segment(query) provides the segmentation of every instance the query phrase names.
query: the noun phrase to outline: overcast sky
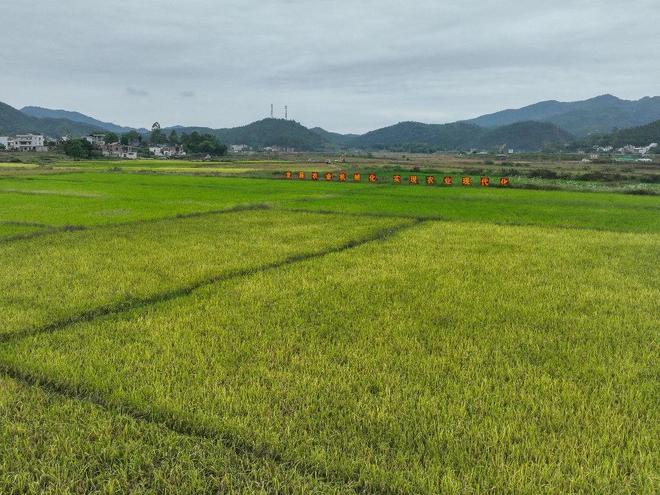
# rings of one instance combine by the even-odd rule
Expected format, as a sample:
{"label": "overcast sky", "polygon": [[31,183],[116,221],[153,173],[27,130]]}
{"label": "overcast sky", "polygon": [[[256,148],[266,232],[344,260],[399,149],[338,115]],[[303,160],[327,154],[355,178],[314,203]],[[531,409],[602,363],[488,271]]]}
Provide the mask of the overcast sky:
{"label": "overcast sky", "polygon": [[23,2],[0,0],[0,100],[16,107],[34,105],[80,111],[100,119],[133,126],[150,126],[152,122],[219,127],[242,125],[267,116],[272,102],[279,117],[288,104],[290,117],[306,125],[344,132],[361,132],[405,120],[444,123],[549,99],[576,100],[607,93],[631,100],[660,94],[660,0],[399,0],[215,0],[157,1],[37,0]]}

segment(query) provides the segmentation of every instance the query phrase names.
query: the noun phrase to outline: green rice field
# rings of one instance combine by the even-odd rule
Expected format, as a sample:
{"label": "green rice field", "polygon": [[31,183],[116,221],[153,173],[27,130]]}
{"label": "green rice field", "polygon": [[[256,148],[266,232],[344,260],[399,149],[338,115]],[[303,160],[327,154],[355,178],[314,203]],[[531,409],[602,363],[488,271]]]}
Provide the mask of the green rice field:
{"label": "green rice field", "polygon": [[173,494],[224,493],[546,494],[567,493],[656,494],[660,486],[660,196],[606,192],[295,181],[279,179],[108,171],[101,168],[40,174],[23,171],[0,177],[0,494],[169,493]]}

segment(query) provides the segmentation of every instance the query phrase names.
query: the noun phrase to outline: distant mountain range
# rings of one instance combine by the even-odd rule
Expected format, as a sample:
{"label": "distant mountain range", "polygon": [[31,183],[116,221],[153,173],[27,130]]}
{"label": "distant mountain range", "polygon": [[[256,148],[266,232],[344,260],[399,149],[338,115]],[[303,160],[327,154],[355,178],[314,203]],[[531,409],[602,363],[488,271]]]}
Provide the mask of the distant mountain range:
{"label": "distant mountain range", "polygon": [[635,101],[623,100],[608,94],[582,101],[571,102],[545,101],[514,110],[506,110],[465,121],[484,127],[502,126],[524,121],[532,121],[547,122],[557,125],[566,131],[579,137],[583,137],[592,134],[608,133],[618,129],[643,125],[660,119],[660,97],[646,97]]}
{"label": "distant mountain range", "polygon": [[[295,121],[268,118],[240,127],[222,129],[176,126],[165,128],[164,132],[190,133],[194,131],[213,134],[226,144],[244,144],[257,148],[272,146],[292,148],[303,151],[351,149],[409,151],[439,151],[510,148],[531,151],[577,144],[603,143],[608,140],[619,142],[634,140],[623,144],[646,144],[653,141],[659,141],[660,97],[647,97],[634,101],[622,100],[610,95],[603,95],[588,100],[573,102],[546,101],[518,109],[506,110],[464,121],[447,124],[428,124],[416,122],[403,122],[360,135],[334,133],[318,127],[309,129]],[[52,137],[81,136],[96,132],[124,133],[133,130],[147,134],[147,129],[136,129],[98,120],[78,112],[29,106],[20,111],[0,102],[0,135],[24,132],[38,132]]]}
{"label": "distant mountain range", "polygon": [[[126,127],[111,123],[101,121],[78,112],[63,110],[56,110],[35,106],[26,106],[19,110],[29,116],[42,119],[44,118],[55,119],[63,119],[87,125],[107,131],[119,134],[128,132],[135,129],[130,127]],[[138,131],[147,132],[147,129],[137,129]]]}
{"label": "distant mountain range", "polygon": [[33,117],[23,113],[10,106],[0,102],[0,135],[20,133],[41,133],[49,136],[58,137],[66,135],[80,136],[95,132],[102,132],[102,128],[81,123],[66,119],[40,118]]}
{"label": "distant mountain range", "polygon": [[547,123],[528,121],[498,127],[486,128],[463,122],[442,125],[413,122],[405,122],[367,133],[352,140],[349,146],[364,149],[385,149],[407,151],[444,151],[460,149],[491,149],[503,147],[521,150],[537,150],[572,142],[576,138],[555,125]]}

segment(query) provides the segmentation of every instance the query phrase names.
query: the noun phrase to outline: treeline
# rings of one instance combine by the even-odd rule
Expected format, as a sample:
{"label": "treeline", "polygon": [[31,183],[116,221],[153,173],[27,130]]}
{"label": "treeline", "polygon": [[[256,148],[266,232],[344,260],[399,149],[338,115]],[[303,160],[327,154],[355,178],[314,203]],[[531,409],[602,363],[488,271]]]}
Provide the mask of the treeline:
{"label": "treeline", "polygon": [[[180,137],[174,129],[167,136],[162,132],[153,133],[147,138],[136,131],[130,131],[119,136],[112,132],[105,133],[105,144],[119,143],[125,146],[130,146],[138,148],[145,148],[149,145],[182,145],[188,154],[202,154],[216,156],[221,156],[227,154],[227,146],[219,141],[216,137],[210,134],[204,134],[194,131],[190,134],[182,133]],[[83,138],[67,140],[60,145],[61,150],[67,155],[75,159],[88,159],[101,156],[101,152],[87,140]]]}
{"label": "treeline", "polygon": [[198,154],[223,155],[227,154],[227,146],[219,141],[217,137],[209,133],[201,133],[194,131],[189,134],[184,132],[179,136],[176,130],[172,129],[168,135],[161,129],[159,124],[155,123],[152,127],[152,130],[149,139],[150,144],[154,145],[158,144],[177,145],[183,145],[187,153]]}
{"label": "treeline", "polygon": [[216,137],[210,134],[201,134],[195,131],[190,134],[182,133],[179,141],[189,153],[203,153],[213,155],[225,155],[227,152],[227,146],[219,141]]}

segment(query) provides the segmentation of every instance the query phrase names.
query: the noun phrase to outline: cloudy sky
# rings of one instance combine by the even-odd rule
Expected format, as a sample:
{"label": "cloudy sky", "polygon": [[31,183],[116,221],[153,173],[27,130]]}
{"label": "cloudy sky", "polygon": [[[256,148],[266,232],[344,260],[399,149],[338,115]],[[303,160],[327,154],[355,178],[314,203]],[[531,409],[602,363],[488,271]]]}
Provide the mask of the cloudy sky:
{"label": "cloudy sky", "polygon": [[341,132],[360,132],[406,120],[443,123],[548,99],[577,100],[608,93],[631,100],[660,94],[660,0],[419,0],[214,0],[160,1],[35,0],[28,2],[1,0],[0,100],[16,107],[33,105],[74,110],[123,125],[148,126],[152,123],[226,127],[244,124],[268,116],[272,102],[279,117],[287,104],[290,117],[310,127],[318,125]]}

